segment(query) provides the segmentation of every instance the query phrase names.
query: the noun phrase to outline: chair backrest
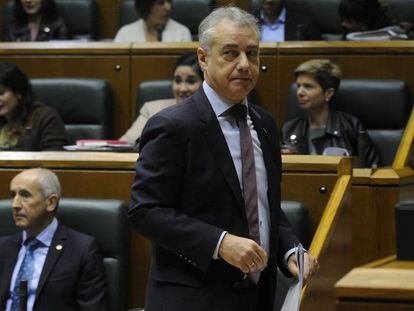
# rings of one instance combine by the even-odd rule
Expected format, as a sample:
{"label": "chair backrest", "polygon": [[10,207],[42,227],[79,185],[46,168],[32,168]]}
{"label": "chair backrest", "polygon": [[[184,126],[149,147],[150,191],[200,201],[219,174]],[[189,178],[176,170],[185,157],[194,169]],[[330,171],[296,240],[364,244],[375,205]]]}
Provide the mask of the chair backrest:
{"label": "chair backrest", "polygon": [[196,41],[198,40],[198,29],[199,25],[204,18],[211,12],[215,5],[215,0],[173,0],[172,18],[182,24],[188,27],[192,35],[193,40]]}
{"label": "chair backrest", "polygon": [[[65,22],[68,29],[68,39],[76,39],[93,40],[98,39],[99,31],[99,9],[95,0],[56,0],[56,2],[60,15]],[[3,21],[3,30],[4,26],[12,15],[14,5],[12,0],[9,0],[5,5]]]}
{"label": "chair backrest", "polygon": [[139,86],[137,90],[136,103],[136,116],[138,116],[139,112],[142,107],[146,102],[155,100],[164,99],[174,98],[172,90],[172,80],[149,80],[142,82]]}
{"label": "chair backrest", "polygon": [[[200,23],[211,11],[215,5],[215,0],[172,0],[173,9],[172,10],[172,18],[178,22],[188,27],[189,28],[193,38],[193,40],[198,40],[198,27]],[[124,0],[120,6],[119,15],[119,27],[121,27],[132,22],[136,21],[139,17],[135,9],[134,0]]]}
{"label": "chair backrest", "polygon": [[68,28],[68,32],[71,39],[80,39],[95,40],[99,38],[99,10],[97,2],[94,0],[56,0],[56,3],[59,9],[59,12],[65,21]]}
{"label": "chair backrest", "polygon": [[[372,141],[379,153],[380,159],[379,165],[384,166],[391,165],[393,161],[401,139],[403,132],[411,111],[412,107],[410,91],[408,86],[404,81],[387,79],[343,79],[338,92],[335,96],[332,103],[332,108],[357,116],[367,130]],[[296,97],[296,85],[292,84],[289,90],[287,116],[286,121],[303,113],[300,109]]]}
{"label": "chair backrest", "polygon": [[388,10],[390,17],[394,20],[398,22],[402,22],[402,21],[414,23],[414,2],[412,1],[400,0],[388,0]]}
{"label": "chair backrest", "polygon": [[[129,263],[130,233],[126,215],[127,207],[123,201],[115,200],[87,199],[60,199],[57,217],[61,223],[68,227],[96,238],[102,255],[103,255],[105,270],[108,284],[110,309],[112,311],[125,310],[127,305]],[[0,236],[5,236],[17,232],[12,216],[11,209],[11,200],[0,200]],[[90,224],[93,219],[93,225]]]}
{"label": "chair backrest", "polygon": [[105,80],[99,79],[55,78],[45,79],[31,79],[31,82],[35,98],[56,109],[62,118],[71,143],[75,143],[79,139],[107,139],[111,135],[112,105],[112,92],[110,86]]}
{"label": "chair backrest", "polygon": [[289,0],[290,14],[294,15],[297,14],[309,14],[317,24],[320,33],[323,40],[327,40],[331,41],[336,40],[340,40],[342,36],[342,29],[340,19],[338,12],[338,7],[341,0]]}

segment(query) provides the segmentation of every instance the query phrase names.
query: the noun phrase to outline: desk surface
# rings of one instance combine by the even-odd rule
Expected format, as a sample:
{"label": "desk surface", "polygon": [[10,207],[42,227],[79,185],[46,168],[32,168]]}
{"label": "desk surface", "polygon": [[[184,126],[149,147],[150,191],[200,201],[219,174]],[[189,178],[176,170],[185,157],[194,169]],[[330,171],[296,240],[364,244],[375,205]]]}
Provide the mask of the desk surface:
{"label": "desk surface", "polygon": [[362,299],[414,301],[414,261],[397,261],[395,256],[391,256],[384,259],[352,270],[335,284],[336,292],[337,299]]}

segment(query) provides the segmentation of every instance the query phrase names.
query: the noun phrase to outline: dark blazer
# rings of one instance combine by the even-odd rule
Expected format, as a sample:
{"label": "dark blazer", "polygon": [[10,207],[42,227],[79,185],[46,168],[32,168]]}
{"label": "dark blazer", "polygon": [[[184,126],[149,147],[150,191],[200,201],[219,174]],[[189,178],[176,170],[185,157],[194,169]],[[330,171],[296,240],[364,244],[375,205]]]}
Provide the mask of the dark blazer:
{"label": "dark blazer", "polygon": [[[65,23],[62,18],[58,17],[55,21],[51,22],[42,22],[39,27],[39,30],[37,36],[34,41],[66,40],[68,36],[68,31]],[[18,23],[13,19],[10,22],[6,23],[3,37],[3,41],[31,41],[30,30],[27,25],[22,25]]]}
{"label": "dark blazer", "polygon": [[[148,121],[141,137],[139,150],[140,154],[136,164],[136,174],[132,189],[129,217],[132,227],[151,239],[153,243],[151,268],[146,301],[145,311],[162,310],[176,311],[218,310],[233,310],[238,299],[235,292],[243,278],[243,272],[221,260],[213,260],[212,256],[223,230],[242,237],[249,237],[244,204],[236,171],[229,150],[217,119],[202,87],[194,95],[179,105],[167,108],[154,116]],[[281,161],[277,128],[272,118],[263,108],[250,106],[249,112],[260,140],[268,178],[268,196],[271,222],[270,233],[270,255],[267,269],[262,273],[259,284],[262,288],[266,307],[262,310],[271,310],[274,298],[277,266],[287,273],[282,257],[297,241],[280,207],[280,193]]]}
{"label": "dark blazer", "polygon": [[[91,237],[68,228],[60,224],[52,240],[40,278],[33,310],[43,311],[54,310],[64,311],[69,310],[88,310],[92,311],[108,309],[106,282],[102,259],[95,240]],[[4,310],[7,302],[12,274],[21,244],[22,234],[18,233],[14,235],[0,238],[0,310]],[[62,245],[61,249],[56,245]]]}

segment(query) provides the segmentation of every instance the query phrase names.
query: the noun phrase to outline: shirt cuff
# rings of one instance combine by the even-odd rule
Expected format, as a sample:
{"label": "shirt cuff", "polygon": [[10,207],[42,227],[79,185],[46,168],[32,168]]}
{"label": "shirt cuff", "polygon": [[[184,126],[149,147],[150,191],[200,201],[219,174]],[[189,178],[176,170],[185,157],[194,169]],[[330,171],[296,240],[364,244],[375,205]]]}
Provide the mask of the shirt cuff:
{"label": "shirt cuff", "polygon": [[[296,252],[297,248],[298,247],[294,247],[292,248],[285,253],[284,258],[284,262],[287,267],[289,257]],[[305,250],[303,251],[307,253],[307,250],[306,249],[302,249]]]}
{"label": "shirt cuff", "polygon": [[223,231],[219,239],[213,254],[213,259],[219,259],[219,249],[221,245],[221,243],[224,237],[227,233],[227,231]]}

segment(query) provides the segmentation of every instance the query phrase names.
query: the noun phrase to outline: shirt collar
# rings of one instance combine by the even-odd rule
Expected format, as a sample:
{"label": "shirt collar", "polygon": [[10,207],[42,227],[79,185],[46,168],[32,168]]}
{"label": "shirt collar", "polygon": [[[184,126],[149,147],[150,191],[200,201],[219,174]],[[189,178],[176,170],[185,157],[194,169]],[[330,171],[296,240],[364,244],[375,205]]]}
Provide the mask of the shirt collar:
{"label": "shirt collar", "polygon": [[[51,243],[51,242],[56,231],[58,226],[58,222],[56,218],[53,218],[53,221],[40,233],[36,236],[37,241],[38,240],[48,247],[50,247]],[[23,238],[22,242],[24,243],[28,237],[27,231],[23,231]]]}
{"label": "shirt collar", "polygon": [[268,25],[273,26],[281,24],[285,24],[286,18],[286,10],[287,9],[283,8],[278,18],[274,24],[269,23],[268,19],[265,16],[261,10],[260,14],[260,18],[263,22],[264,24]]}
{"label": "shirt collar", "polygon": [[[206,81],[204,81],[202,85],[204,91],[209,101],[216,116],[217,117],[221,116],[234,104],[225,99],[218,94],[217,93],[214,89],[210,87]],[[241,104],[248,106],[247,105],[247,98],[245,98],[242,102]]]}

